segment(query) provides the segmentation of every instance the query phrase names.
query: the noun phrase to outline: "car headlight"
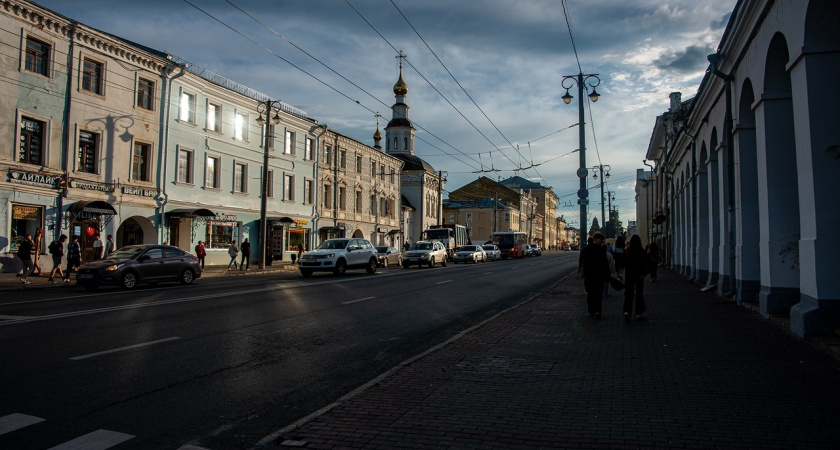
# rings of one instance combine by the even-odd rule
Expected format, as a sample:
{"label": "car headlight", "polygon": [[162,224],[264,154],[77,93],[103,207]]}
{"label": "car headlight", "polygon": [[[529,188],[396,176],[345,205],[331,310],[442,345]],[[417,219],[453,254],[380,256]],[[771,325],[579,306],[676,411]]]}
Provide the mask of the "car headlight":
{"label": "car headlight", "polygon": [[109,266],[103,269],[106,271],[114,271],[118,270],[119,266],[119,265],[114,265]]}

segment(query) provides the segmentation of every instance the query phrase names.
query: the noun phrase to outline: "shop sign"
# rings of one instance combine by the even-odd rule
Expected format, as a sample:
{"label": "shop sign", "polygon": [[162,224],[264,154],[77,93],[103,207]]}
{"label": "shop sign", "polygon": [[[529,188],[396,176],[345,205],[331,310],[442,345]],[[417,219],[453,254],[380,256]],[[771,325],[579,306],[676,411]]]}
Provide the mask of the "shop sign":
{"label": "shop sign", "polygon": [[303,220],[294,220],[294,222],[298,227],[302,227],[308,225],[309,223],[309,221]]}
{"label": "shop sign", "polygon": [[113,193],[114,189],[113,184],[108,184],[75,180],[70,180],[70,187],[76,189],[97,191],[107,193]]}
{"label": "shop sign", "polygon": [[233,222],[237,221],[237,215],[228,214],[220,213],[216,213],[215,219],[221,221],[226,221]]}
{"label": "shop sign", "polygon": [[59,185],[59,178],[57,177],[37,173],[16,171],[10,171],[10,181],[17,183],[25,184],[35,186],[53,188],[57,188]]}
{"label": "shop sign", "polygon": [[155,189],[149,189],[131,186],[123,186],[122,189],[123,194],[139,196],[144,197],[154,198],[158,195],[158,191]]}
{"label": "shop sign", "polygon": [[40,218],[39,213],[41,208],[37,207],[19,206],[15,205],[13,209],[13,219],[18,220],[39,220]]}

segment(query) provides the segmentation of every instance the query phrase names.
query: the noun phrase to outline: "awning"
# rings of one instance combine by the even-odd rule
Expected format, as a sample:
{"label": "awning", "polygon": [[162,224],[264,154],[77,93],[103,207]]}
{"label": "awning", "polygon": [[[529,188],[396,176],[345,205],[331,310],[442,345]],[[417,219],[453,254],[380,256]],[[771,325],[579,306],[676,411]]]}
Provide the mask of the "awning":
{"label": "awning", "polygon": [[90,214],[107,215],[112,216],[117,214],[112,205],[104,201],[78,201],[70,206],[69,211],[73,216],[76,216],[83,212]]}
{"label": "awning", "polygon": [[191,218],[196,217],[215,217],[215,213],[207,209],[201,208],[196,209],[188,208],[181,208],[168,211],[166,211],[165,215],[172,217],[187,217]]}
{"label": "awning", "polygon": [[267,221],[271,222],[288,223],[294,223],[294,220],[289,217],[271,217],[267,218]]}
{"label": "awning", "polygon": [[395,229],[388,232],[387,235],[392,235],[400,233],[400,231],[399,229]]}
{"label": "awning", "polygon": [[319,231],[323,231],[327,232],[332,231],[340,231],[341,229],[337,227],[333,226],[324,226],[319,229]]}

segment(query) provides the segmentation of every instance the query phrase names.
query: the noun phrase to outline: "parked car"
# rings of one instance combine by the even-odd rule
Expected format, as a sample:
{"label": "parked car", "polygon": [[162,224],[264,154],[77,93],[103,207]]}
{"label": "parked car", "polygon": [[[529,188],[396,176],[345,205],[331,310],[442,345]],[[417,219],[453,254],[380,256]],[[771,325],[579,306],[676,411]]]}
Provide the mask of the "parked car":
{"label": "parked car", "polygon": [[531,244],[527,247],[529,247],[527,251],[528,252],[528,256],[541,256],[541,247],[537,244]]}
{"label": "parked car", "polygon": [[378,255],[378,265],[382,267],[387,267],[393,264],[398,265],[398,266],[402,264],[402,253],[394,247],[381,246],[376,248]]}
{"label": "parked car", "polygon": [[194,255],[177,247],[166,245],[147,245],[128,245],[117,250],[104,259],[82,264],[78,269],[76,277],[78,284],[89,290],[94,290],[104,284],[114,284],[126,289],[132,289],[139,283],[143,282],[154,283],[164,281],[175,281],[185,284],[190,284],[201,275],[201,269],[198,258]]}
{"label": "parked car", "polygon": [[471,262],[475,263],[482,262],[486,262],[487,256],[483,248],[479,245],[465,245],[456,249],[453,255],[453,263],[464,262],[464,263]]}
{"label": "parked car", "polygon": [[327,271],[339,276],[345,274],[347,269],[364,268],[369,275],[375,273],[378,265],[378,253],[369,240],[354,238],[342,238],[340,239],[330,239],[323,242],[315,249],[304,253],[297,263],[301,274],[305,277],[309,277],[316,271]]}
{"label": "parked car", "polygon": [[447,266],[447,252],[445,247],[440,241],[435,240],[431,241],[420,241],[414,244],[403,256],[402,267],[407,268],[415,264],[419,266],[426,265],[432,268],[438,261],[443,266]]}
{"label": "parked car", "polygon": [[571,251],[572,249],[570,245],[566,245],[564,248],[564,251]]}
{"label": "parked car", "polygon": [[501,254],[500,250],[497,245],[491,244],[487,244],[485,245],[481,245],[487,255],[487,260],[492,261],[497,261],[501,260]]}

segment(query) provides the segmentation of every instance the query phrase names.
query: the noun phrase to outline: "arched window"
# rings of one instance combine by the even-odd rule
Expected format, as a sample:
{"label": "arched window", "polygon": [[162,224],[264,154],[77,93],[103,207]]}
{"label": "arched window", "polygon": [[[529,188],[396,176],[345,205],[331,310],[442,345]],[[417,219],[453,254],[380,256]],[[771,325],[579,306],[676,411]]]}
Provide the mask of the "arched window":
{"label": "arched window", "polygon": [[398,137],[394,137],[394,150],[397,150],[398,148]]}
{"label": "arched window", "polygon": [[408,139],[407,137],[404,137],[404,148],[407,150],[409,150]]}

